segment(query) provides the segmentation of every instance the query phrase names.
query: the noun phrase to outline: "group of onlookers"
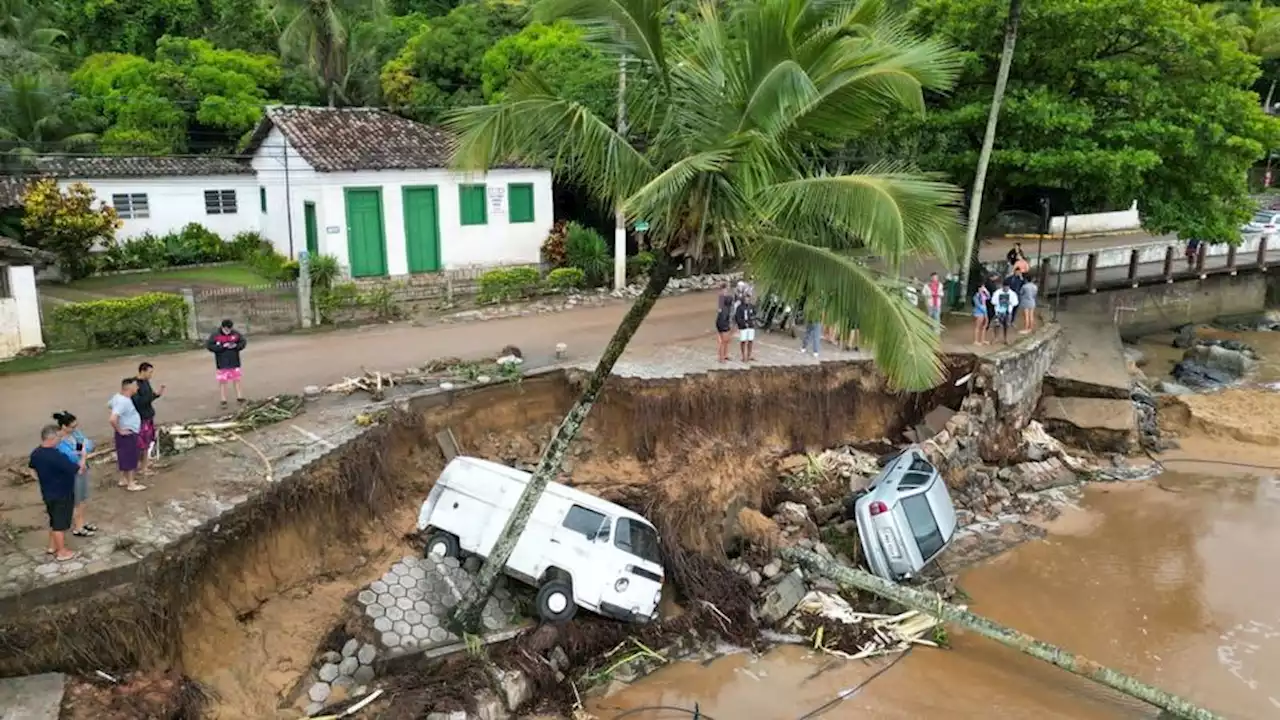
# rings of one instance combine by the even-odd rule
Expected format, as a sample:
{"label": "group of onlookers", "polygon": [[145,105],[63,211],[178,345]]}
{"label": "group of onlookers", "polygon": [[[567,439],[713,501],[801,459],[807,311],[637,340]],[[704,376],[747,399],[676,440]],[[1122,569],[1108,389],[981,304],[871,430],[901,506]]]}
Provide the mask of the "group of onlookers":
{"label": "group of onlookers", "polygon": [[1036,323],[1035,312],[1038,299],[1038,286],[1029,273],[1030,266],[1019,242],[1010,250],[1007,257],[1011,271],[1003,280],[998,273],[990,273],[973,297],[974,343],[978,345],[989,344],[988,334],[993,324],[999,328],[1004,343],[1008,343],[1009,328],[1016,324],[1019,314],[1022,318],[1023,329],[1017,332],[1024,334],[1033,332]]}
{"label": "group of onlookers", "polygon": [[[35,473],[49,519],[50,531],[47,553],[58,562],[70,561],[77,554],[67,548],[65,534],[69,531],[75,537],[91,537],[100,529],[85,518],[85,504],[90,495],[89,462],[95,444],[80,431],[77,417],[66,410],[53,413],[54,423],[42,427],[40,445],[30,455],[29,466]],[[119,478],[118,487],[135,493],[148,489],[137,477],[154,475],[150,462],[157,439],[155,402],[165,395],[165,386],[153,387],[152,380],[155,369],[151,362],[142,362],[135,375],[122,379],[118,390],[107,403]],[[227,405],[227,385],[233,385],[237,401],[243,403],[240,353],[246,345],[245,339],[230,320],[224,320],[206,342],[206,349],[213,353],[221,406]]]}
{"label": "group of onlookers", "polygon": [[731,340],[731,329],[736,329],[738,333],[741,362],[753,362],[756,316],[757,311],[753,288],[744,281],[739,281],[732,290],[727,282],[723,285],[717,300],[717,310],[715,325],[718,338],[718,362],[727,362],[729,358],[729,348]]}

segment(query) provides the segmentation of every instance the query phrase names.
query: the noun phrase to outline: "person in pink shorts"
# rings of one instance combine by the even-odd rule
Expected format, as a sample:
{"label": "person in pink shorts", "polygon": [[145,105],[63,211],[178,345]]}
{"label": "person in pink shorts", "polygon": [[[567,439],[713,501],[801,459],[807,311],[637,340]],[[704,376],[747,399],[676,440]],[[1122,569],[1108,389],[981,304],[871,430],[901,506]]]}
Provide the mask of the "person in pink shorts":
{"label": "person in pink shorts", "polygon": [[221,406],[225,407],[228,401],[227,394],[227,384],[233,384],[238,404],[244,402],[241,385],[242,375],[240,354],[246,345],[246,338],[235,328],[232,320],[224,318],[218,330],[211,334],[205,347],[214,354],[217,381],[219,386]]}

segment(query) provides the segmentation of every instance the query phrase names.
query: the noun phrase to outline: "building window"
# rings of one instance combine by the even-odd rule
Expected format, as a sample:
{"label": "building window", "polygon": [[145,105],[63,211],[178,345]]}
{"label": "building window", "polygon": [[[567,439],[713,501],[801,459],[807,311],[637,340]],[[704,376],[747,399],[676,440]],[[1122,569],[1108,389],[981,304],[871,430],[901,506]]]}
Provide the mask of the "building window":
{"label": "building window", "polygon": [[508,206],[510,223],[529,223],[535,221],[533,184],[508,184]]}
{"label": "building window", "polygon": [[482,225],[487,224],[486,192],[484,184],[479,185],[459,185],[460,211],[460,224],[464,226],[471,225]]}
{"label": "building window", "polygon": [[260,209],[263,214],[267,213],[267,192],[265,187],[260,187]]}
{"label": "building window", "polygon": [[144,193],[133,193],[129,194],[112,194],[112,204],[121,219],[140,219],[149,217],[148,196]]}
{"label": "building window", "polygon": [[237,203],[235,190],[205,190],[204,195],[206,210],[206,214],[210,215],[237,214]]}

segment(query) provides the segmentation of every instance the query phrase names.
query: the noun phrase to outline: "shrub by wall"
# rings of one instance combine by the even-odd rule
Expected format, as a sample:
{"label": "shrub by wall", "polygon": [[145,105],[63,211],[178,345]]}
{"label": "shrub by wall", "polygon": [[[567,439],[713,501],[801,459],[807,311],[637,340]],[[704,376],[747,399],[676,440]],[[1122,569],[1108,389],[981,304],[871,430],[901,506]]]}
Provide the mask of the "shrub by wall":
{"label": "shrub by wall", "polygon": [[181,295],[166,293],[147,293],[136,297],[63,304],[54,308],[50,314],[50,322],[54,327],[53,332],[67,343],[81,349],[138,347],[185,339],[186,335],[188,309]]}
{"label": "shrub by wall", "polygon": [[479,282],[480,290],[478,299],[481,304],[526,298],[532,295],[538,290],[541,280],[538,270],[530,267],[515,267],[488,271],[481,276]]}
{"label": "shrub by wall", "polygon": [[579,268],[566,268],[553,269],[546,277],[546,287],[554,291],[563,291],[582,288],[585,284],[585,273]]}

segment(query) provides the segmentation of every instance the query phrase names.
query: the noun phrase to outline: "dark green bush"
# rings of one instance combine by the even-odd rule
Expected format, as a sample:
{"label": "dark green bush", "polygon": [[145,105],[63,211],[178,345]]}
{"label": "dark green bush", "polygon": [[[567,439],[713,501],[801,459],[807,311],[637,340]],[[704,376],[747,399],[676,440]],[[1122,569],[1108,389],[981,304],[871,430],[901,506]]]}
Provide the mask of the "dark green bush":
{"label": "dark green bush", "polygon": [[56,305],[50,313],[50,324],[57,327],[52,332],[71,345],[80,349],[141,347],[168,341],[182,340],[186,337],[188,309],[181,295],[166,293],[147,293],[132,298],[114,299]]}
{"label": "dark green bush", "polygon": [[585,274],[581,269],[573,267],[553,269],[546,277],[546,286],[550,289],[556,291],[563,291],[582,288],[585,283]]}
{"label": "dark green bush", "polygon": [[332,287],[335,282],[341,275],[341,267],[336,257],[329,255],[317,255],[310,258],[309,272],[313,288],[320,289]]}
{"label": "dark green bush", "polygon": [[235,260],[246,261],[266,250],[273,250],[273,245],[259,233],[251,231],[242,231],[233,237],[228,249],[230,259]]}
{"label": "dark green bush", "polygon": [[565,229],[565,262],[568,267],[574,267],[583,271],[588,284],[594,287],[603,285],[609,276],[612,262],[604,238],[595,230],[575,222],[569,222]]}
{"label": "dark green bush", "polygon": [[641,251],[627,260],[627,276],[632,279],[648,275],[656,261],[655,255],[648,251]]}

